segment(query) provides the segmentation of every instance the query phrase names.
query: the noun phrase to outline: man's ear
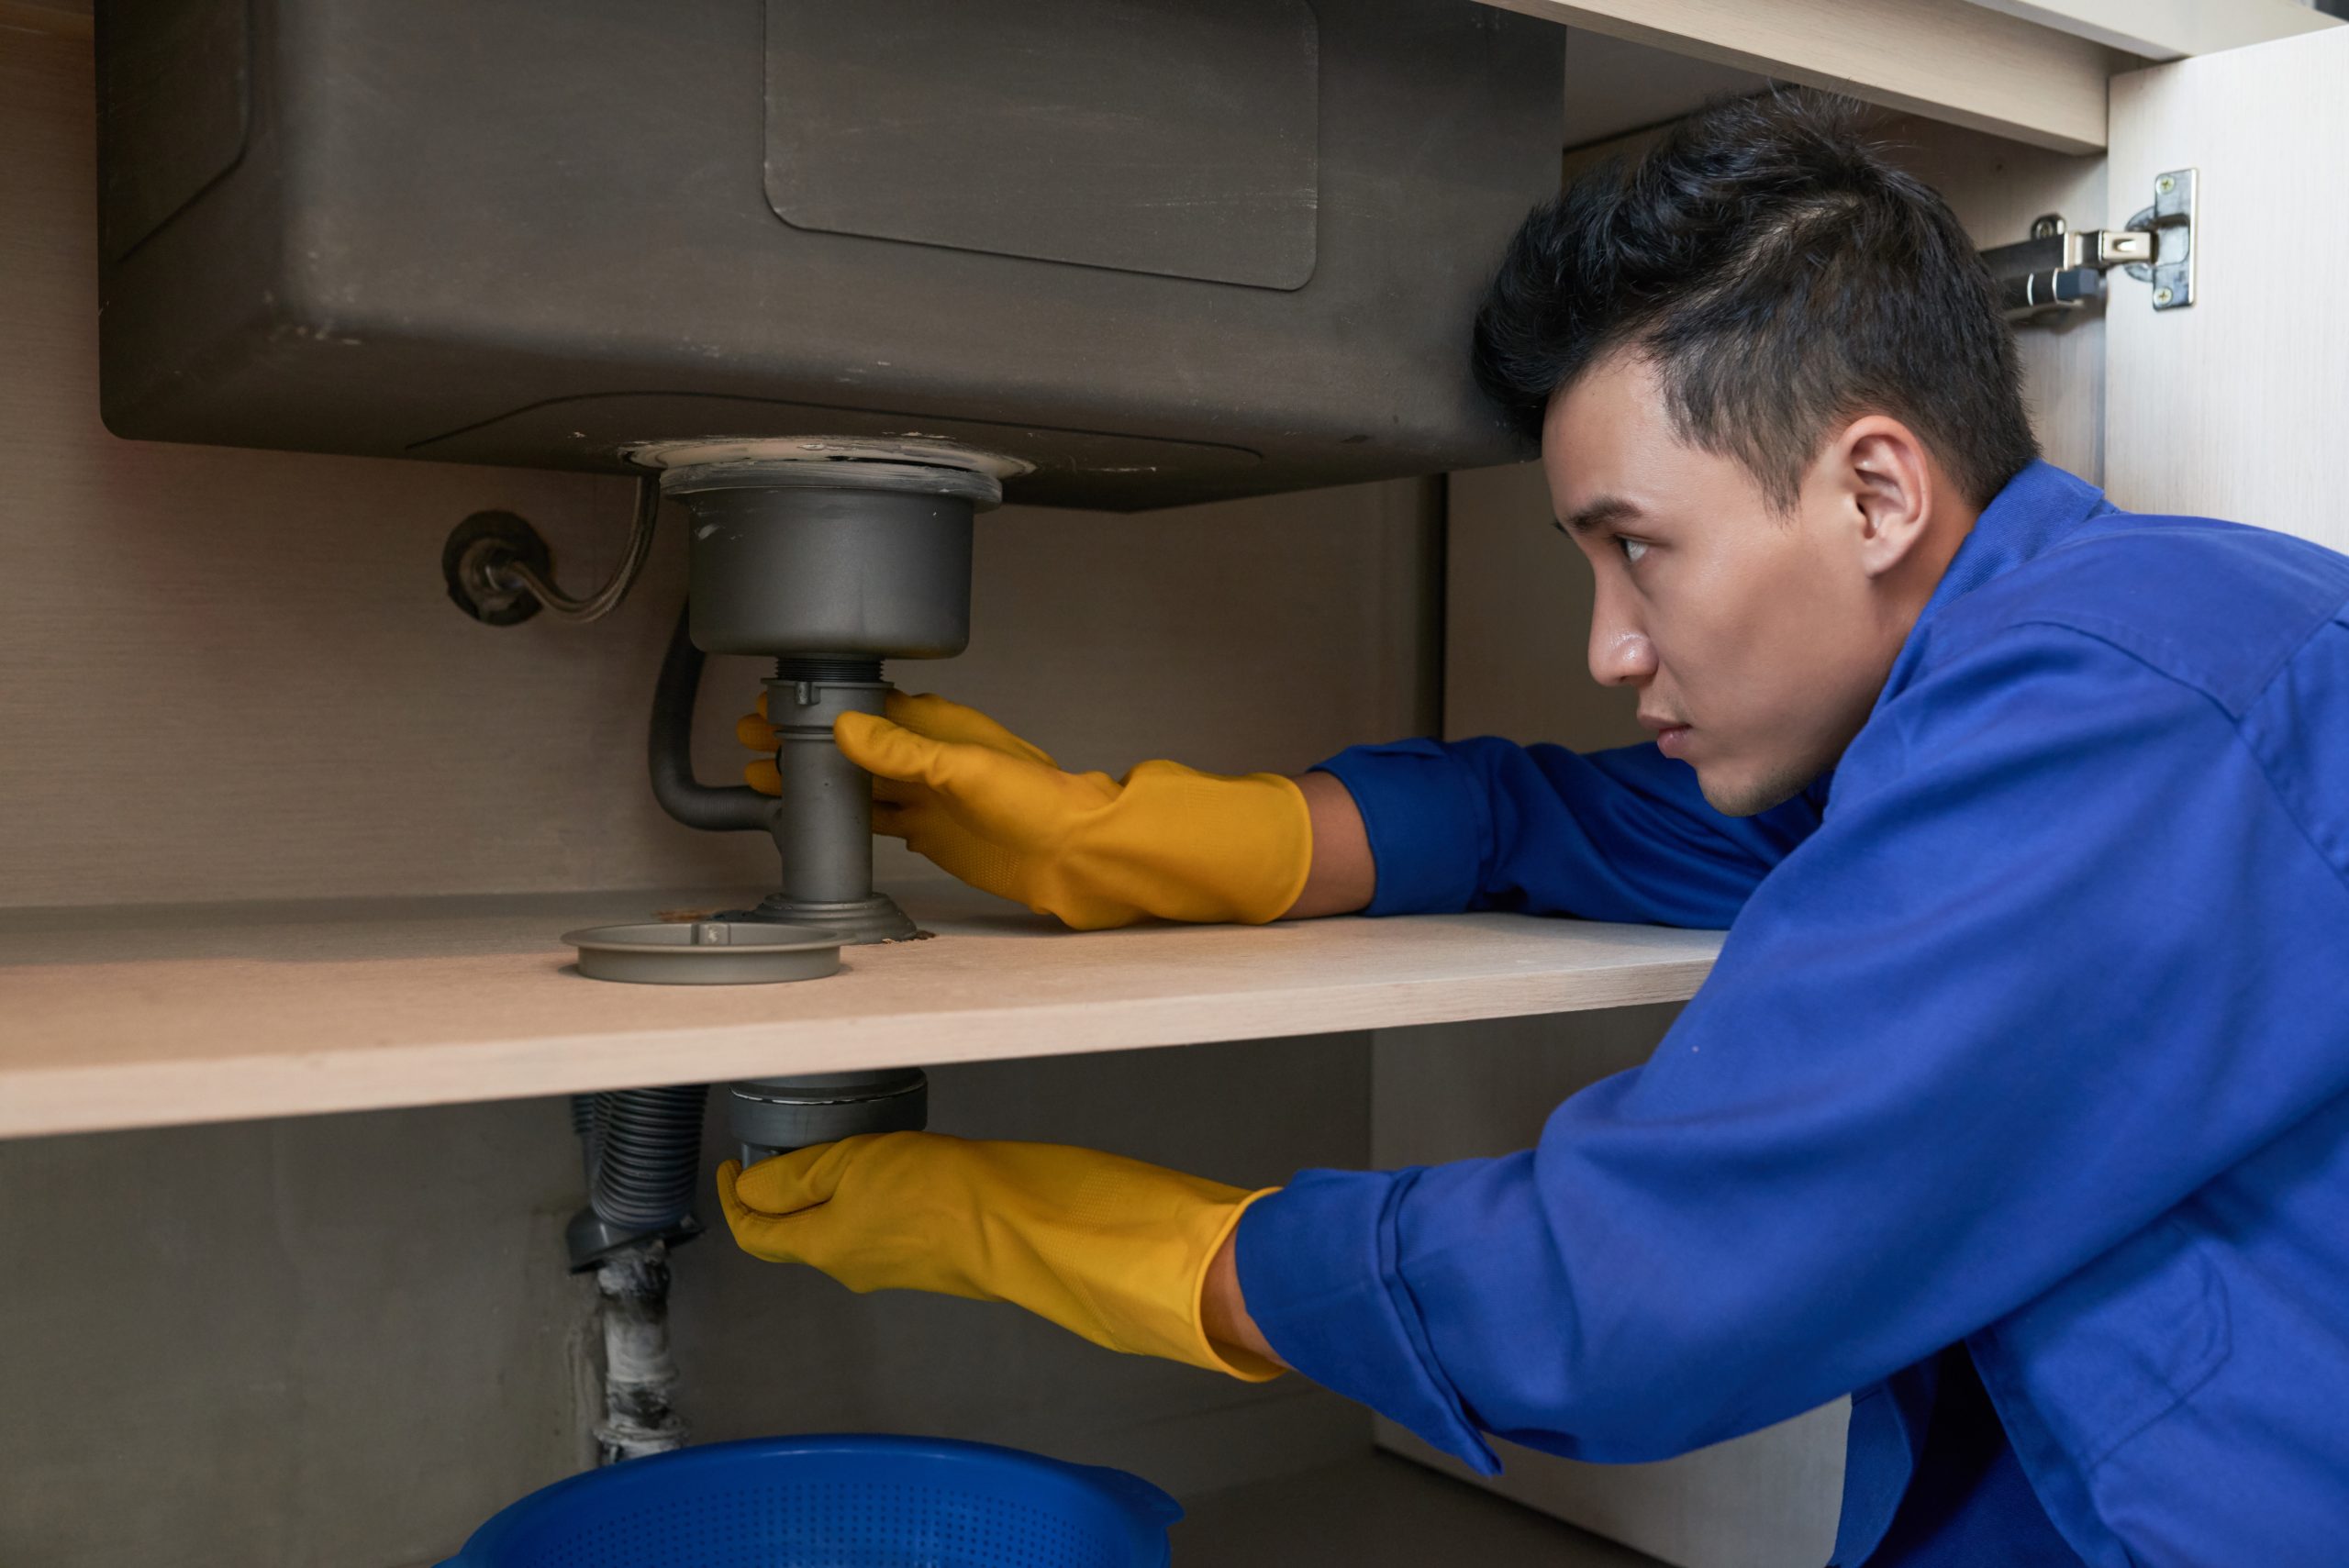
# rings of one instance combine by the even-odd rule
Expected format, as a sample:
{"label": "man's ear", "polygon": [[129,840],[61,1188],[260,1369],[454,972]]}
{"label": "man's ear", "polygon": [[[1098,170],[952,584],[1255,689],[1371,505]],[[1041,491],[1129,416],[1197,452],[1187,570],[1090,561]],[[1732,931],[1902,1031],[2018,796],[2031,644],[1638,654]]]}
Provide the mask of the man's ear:
{"label": "man's ear", "polygon": [[1888,416],[1871,415],[1854,421],[1829,448],[1828,474],[1840,490],[1839,507],[1852,526],[1851,539],[1864,573],[1878,580],[1900,568],[1925,539],[1934,520],[1935,493],[1931,465],[1924,446],[1911,428]]}

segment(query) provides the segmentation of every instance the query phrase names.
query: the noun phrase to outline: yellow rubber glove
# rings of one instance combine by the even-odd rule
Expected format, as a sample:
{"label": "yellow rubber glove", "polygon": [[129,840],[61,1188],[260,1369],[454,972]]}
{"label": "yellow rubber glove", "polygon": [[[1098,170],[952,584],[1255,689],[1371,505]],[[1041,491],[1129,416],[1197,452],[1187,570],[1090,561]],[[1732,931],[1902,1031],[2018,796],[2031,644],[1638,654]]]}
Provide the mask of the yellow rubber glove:
{"label": "yellow rubber glove", "polygon": [[729,1227],[741,1249],[767,1261],[811,1264],[856,1292],[910,1289],[1017,1304],[1099,1345],[1264,1381],[1281,1369],[1250,1352],[1209,1341],[1201,1323],[1201,1297],[1209,1266],[1255,1194],[1113,1154],[1055,1144],[967,1140],[922,1131],[861,1136],[785,1153],[744,1170],[731,1160],[719,1166],[716,1182]]}
{"label": "yellow rubber glove", "polygon": [[[886,695],[886,715],[892,720],[939,740],[982,745],[1012,758],[1031,762],[1049,768],[1057,767],[1051,756],[978,711],[931,695],[908,695],[893,690]],[[780,740],[767,715],[767,695],[763,692],[756,701],[754,712],[738,720],[735,732],[739,744],[765,754],[744,766],[745,782],[762,794],[780,795],[780,779],[774,758]]]}
{"label": "yellow rubber glove", "polygon": [[743,776],[746,784],[754,790],[772,796],[779,796],[781,792],[780,777],[775,757],[780,742],[774,728],[767,717],[767,697],[763,691],[756,700],[754,712],[738,719],[735,733],[739,743],[763,755],[745,764]]}
{"label": "yellow rubber glove", "polygon": [[936,696],[891,695],[885,717],[851,713],[837,721],[834,736],[843,753],[875,776],[874,831],[897,839],[964,882],[1085,929],[1117,927],[1152,917],[1188,922],[1267,923],[1289,910],[1305,885],[1311,864],[1312,824],[1303,795],[1293,782],[1277,774],[1215,775],[1163,761],[1144,762],[1119,781],[1100,772],[1073,774],[983,714]]}

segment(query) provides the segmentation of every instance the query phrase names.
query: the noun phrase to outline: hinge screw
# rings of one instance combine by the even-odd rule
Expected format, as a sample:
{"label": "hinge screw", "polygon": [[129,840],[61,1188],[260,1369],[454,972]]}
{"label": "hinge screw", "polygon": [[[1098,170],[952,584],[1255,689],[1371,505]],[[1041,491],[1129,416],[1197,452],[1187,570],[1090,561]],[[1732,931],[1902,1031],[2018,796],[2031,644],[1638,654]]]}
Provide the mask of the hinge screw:
{"label": "hinge screw", "polygon": [[2172,176],[2164,175],[2157,178],[2156,188],[2158,193],[2164,195],[2172,194],[2176,188],[2176,181]]}
{"label": "hinge screw", "polygon": [[2173,291],[2167,287],[2156,288],[2154,294],[2154,301],[2156,305],[2165,306],[2169,305],[2174,297]]}

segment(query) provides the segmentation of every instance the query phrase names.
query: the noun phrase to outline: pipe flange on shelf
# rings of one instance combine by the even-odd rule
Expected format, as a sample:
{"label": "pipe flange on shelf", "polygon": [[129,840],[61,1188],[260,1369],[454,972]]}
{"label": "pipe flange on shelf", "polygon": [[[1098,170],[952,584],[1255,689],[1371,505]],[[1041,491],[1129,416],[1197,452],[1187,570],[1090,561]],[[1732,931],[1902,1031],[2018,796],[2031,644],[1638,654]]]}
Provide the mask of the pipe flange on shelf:
{"label": "pipe flange on shelf", "polygon": [[779,892],[768,895],[760,905],[748,909],[723,912],[719,917],[727,921],[784,929],[805,928],[820,931],[833,941],[849,946],[910,941],[925,935],[889,895],[875,892],[862,899],[829,901],[799,898]]}
{"label": "pipe flange on shelf", "polygon": [[727,917],[710,920],[633,923],[582,929],[564,933],[561,940],[577,949],[579,973],[593,979],[646,984],[770,984],[820,978],[839,971],[843,937],[839,932],[761,919]]}

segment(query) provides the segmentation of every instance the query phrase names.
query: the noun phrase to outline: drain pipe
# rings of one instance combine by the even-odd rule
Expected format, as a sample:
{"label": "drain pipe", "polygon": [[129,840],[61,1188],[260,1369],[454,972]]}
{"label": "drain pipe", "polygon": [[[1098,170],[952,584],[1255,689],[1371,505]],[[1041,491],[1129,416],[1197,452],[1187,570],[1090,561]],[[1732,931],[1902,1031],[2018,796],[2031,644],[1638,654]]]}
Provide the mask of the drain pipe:
{"label": "drain pipe", "polygon": [[670,1349],[668,1301],[671,1282],[666,1242],[657,1239],[622,1248],[597,1263],[598,1314],[605,1353],[605,1414],[596,1429],[599,1466],[681,1448],[687,1442],[688,1428],[674,1406],[679,1376]]}
{"label": "drain pipe", "polygon": [[[604,1415],[595,1429],[600,1465],[674,1449],[689,1440],[686,1424],[677,1409],[678,1376],[668,1337],[669,1251],[702,1232],[691,1207],[700,1178],[701,1129],[707,1085],[688,1085],[572,1096],[572,1122],[581,1139],[590,1198],[566,1231],[573,1272],[596,1274],[598,1327],[604,1351]],[[727,1087],[727,1118],[731,1140],[746,1165],[793,1149],[867,1133],[919,1129],[926,1125],[927,1078],[917,1069],[882,1069],[734,1083]]]}
{"label": "drain pipe", "polygon": [[[766,829],[780,853],[782,886],[756,907],[719,918],[813,927],[852,944],[908,940],[920,934],[900,908],[871,884],[871,780],[833,745],[833,724],[844,712],[881,713],[886,695],[883,658],[952,656],[967,644],[973,515],[1001,501],[1000,476],[1023,466],[929,442],[883,450],[829,441],[684,443],[635,454],[662,469],[661,492],[683,500],[694,520],[690,595],[662,662],[648,733],[649,778],[658,803],[679,822],[704,830]],[[591,1198],[567,1232],[573,1269],[596,1271],[606,1363],[606,1410],[597,1440],[605,1463],[684,1444],[667,1333],[668,1250],[700,1231],[694,1215],[705,1085],[599,1093],[589,1108],[573,1101]],[[748,1080],[727,1086],[729,1132],[746,1160],[866,1132],[918,1129],[926,1123],[926,1079],[903,1068]],[[773,800],[740,786],[705,786],[694,777],[689,745],[706,647],[776,660],[766,691],[783,793]]]}
{"label": "drain pipe", "polygon": [[675,1407],[677,1379],[668,1332],[669,1249],[701,1233],[692,1205],[699,1177],[702,1117],[707,1087],[696,1084],[572,1096],[572,1123],[581,1139],[590,1203],[573,1218],[566,1236],[573,1273],[595,1272],[598,1294],[597,1318],[604,1351],[604,1417],[596,1429],[600,1464],[684,1447],[688,1429]]}
{"label": "drain pipe", "polygon": [[669,816],[685,826],[703,830],[760,829],[768,828],[775,803],[745,785],[714,786],[701,784],[695,779],[691,759],[691,738],[696,701],[705,662],[703,653],[690,639],[690,610],[681,609],[657,677],[651,719],[648,751],[649,772],[654,797]]}

